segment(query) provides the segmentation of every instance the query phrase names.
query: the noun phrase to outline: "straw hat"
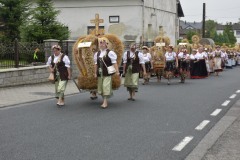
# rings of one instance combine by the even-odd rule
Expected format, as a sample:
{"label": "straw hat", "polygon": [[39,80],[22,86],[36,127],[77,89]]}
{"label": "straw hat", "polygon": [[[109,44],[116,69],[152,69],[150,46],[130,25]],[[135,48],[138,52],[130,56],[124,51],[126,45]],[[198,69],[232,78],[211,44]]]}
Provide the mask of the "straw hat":
{"label": "straw hat", "polygon": [[55,49],[61,50],[61,47],[58,45],[53,45],[52,48],[52,50]]}
{"label": "straw hat", "polygon": [[142,49],[144,49],[149,50],[149,49],[147,46],[143,46]]}

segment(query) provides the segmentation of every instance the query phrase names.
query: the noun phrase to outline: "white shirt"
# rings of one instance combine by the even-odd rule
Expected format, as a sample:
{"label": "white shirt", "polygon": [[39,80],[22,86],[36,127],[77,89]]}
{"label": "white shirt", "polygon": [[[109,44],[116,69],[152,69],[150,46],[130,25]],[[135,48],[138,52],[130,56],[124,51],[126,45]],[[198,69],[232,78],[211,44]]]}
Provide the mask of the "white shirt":
{"label": "white shirt", "polygon": [[151,60],[151,54],[149,53],[144,54],[143,52],[143,58],[145,63],[148,62],[152,61]]}
{"label": "white shirt", "polygon": [[202,52],[205,58],[208,59],[208,53],[204,51],[205,52]]}
{"label": "white shirt", "polygon": [[[116,63],[117,57],[116,53],[113,51],[109,51],[108,56],[111,60],[112,65],[113,64]],[[104,57],[107,53],[106,50],[101,50],[101,52],[99,56],[100,58]],[[94,55],[94,61],[96,65],[97,63],[97,57],[98,59],[97,55],[98,53],[97,51]]]}
{"label": "white shirt", "polygon": [[[68,56],[66,55],[64,55],[63,60],[64,64],[65,62],[65,67],[70,68],[70,61]],[[61,53],[57,56],[54,55],[54,58],[53,63],[55,63],[55,65],[58,61],[59,59],[60,61],[61,55],[64,53]],[[46,65],[51,66],[52,57],[51,55],[48,59],[47,63],[46,64]]]}
{"label": "white shirt", "polygon": [[201,53],[197,52],[195,56],[195,58],[199,60],[200,59],[204,59],[206,56],[204,52]]}
{"label": "white shirt", "polygon": [[182,52],[181,51],[178,55],[178,58],[182,59],[181,58],[187,59],[189,56],[189,54],[185,54]]}
{"label": "white shirt", "polygon": [[213,57],[217,56],[216,55],[216,52],[219,52],[222,59],[223,58],[225,57],[225,53],[224,55],[223,52],[221,50],[217,51],[217,50],[213,52]]}
{"label": "white shirt", "polygon": [[[143,56],[143,54],[144,53],[140,52],[138,53],[139,63],[140,64],[145,64]],[[127,63],[127,52],[125,52],[123,56],[123,63]],[[130,51],[130,57],[133,58],[134,58],[135,55],[136,54]]]}
{"label": "white shirt", "polygon": [[195,55],[191,54],[190,57],[190,59],[194,60],[195,58],[196,60]]}
{"label": "white shirt", "polygon": [[176,56],[176,53],[174,52],[168,53],[170,52],[166,52],[165,55],[166,61],[170,61],[175,60]]}

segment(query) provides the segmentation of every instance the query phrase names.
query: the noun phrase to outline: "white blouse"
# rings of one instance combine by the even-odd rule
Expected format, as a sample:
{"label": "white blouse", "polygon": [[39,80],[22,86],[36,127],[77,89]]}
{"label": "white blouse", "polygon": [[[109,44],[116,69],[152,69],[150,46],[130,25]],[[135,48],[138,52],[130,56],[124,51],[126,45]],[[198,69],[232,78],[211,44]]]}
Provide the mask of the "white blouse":
{"label": "white blouse", "polygon": [[[117,57],[116,53],[113,51],[109,51],[108,56],[111,60],[112,65],[113,64],[116,63]],[[107,54],[106,50],[101,50],[101,52],[99,56],[101,58],[105,56]],[[94,55],[94,60],[95,64],[97,64],[97,60],[98,56],[97,58],[98,53],[97,51]]]}
{"label": "white blouse", "polygon": [[182,59],[181,58],[187,59],[189,56],[189,54],[185,54],[182,52],[181,51],[178,55],[178,58]]}
{"label": "white blouse", "polygon": [[[143,53],[141,52],[139,52],[138,55],[139,60],[139,64],[145,64],[144,59]],[[123,56],[123,63],[127,63],[127,52],[125,52]],[[130,57],[133,58],[134,58],[135,55],[136,54],[130,51]]]}
{"label": "white blouse", "polygon": [[170,61],[175,60],[176,56],[176,53],[174,52],[168,53],[170,52],[166,52],[165,55],[166,61]]}
{"label": "white blouse", "polygon": [[[68,56],[66,55],[64,55],[63,60],[64,64],[65,62],[65,67],[70,68],[70,61]],[[56,64],[63,53],[61,53],[57,56],[54,55],[54,58],[53,63],[55,63]],[[51,66],[52,58],[52,57],[51,55],[48,59],[48,60],[46,64],[47,66]]]}
{"label": "white blouse", "polygon": [[143,54],[143,58],[145,63],[148,62],[150,62],[152,57],[151,58],[151,54],[149,53],[145,53],[147,54]]}
{"label": "white blouse", "polygon": [[221,51],[217,51],[217,50],[213,52],[213,57],[215,57],[217,53],[215,52],[218,52],[219,53],[221,58],[224,58],[225,56],[225,54]]}
{"label": "white blouse", "polygon": [[198,59],[203,59],[207,56],[202,52],[202,53],[197,52],[199,53],[196,53],[195,58]]}

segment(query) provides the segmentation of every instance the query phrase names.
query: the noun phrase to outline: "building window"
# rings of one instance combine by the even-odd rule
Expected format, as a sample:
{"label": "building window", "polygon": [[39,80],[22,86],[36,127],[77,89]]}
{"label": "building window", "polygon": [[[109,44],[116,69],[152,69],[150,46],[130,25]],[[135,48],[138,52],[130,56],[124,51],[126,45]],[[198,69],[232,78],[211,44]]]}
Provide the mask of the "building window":
{"label": "building window", "polygon": [[109,23],[119,23],[120,21],[119,16],[109,16]]}
{"label": "building window", "polygon": [[147,34],[148,38],[148,41],[152,41],[153,30],[152,25],[153,24],[148,24],[148,36]]}
{"label": "building window", "polygon": [[236,35],[239,36],[240,36],[240,30],[236,30]]}

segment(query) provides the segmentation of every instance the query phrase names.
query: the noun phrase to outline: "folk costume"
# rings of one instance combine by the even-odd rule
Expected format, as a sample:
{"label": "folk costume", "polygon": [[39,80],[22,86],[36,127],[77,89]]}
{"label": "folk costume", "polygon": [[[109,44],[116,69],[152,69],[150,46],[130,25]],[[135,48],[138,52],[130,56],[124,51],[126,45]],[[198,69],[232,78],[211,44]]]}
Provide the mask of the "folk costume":
{"label": "folk costume", "polygon": [[232,69],[232,55],[228,50],[227,53],[227,57],[225,65],[227,69]]}
{"label": "folk costume", "polygon": [[178,68],[178,61],[177,56],[175,52],[173,52],[173,46],[169,46],[170,51],[166,52],[165,55],[165,69],[164,69],[166,73],[166,77],[168,80],[168,85],[170,84],[170,80],[174,73],[173,73],[175,70],[177,66]]}
{"label": "folk costume", "polygon": [[148,52],[149,50],[147,46],[143,46],[142,48],[143,50],[142,54],[143,52],[143,57],[145,65],[145,67],[147,74],[144,78],[144,80],[143,85],[147,84],[149,82],[151,74],[152,64],[152,57],[150,53]]}
{"label": "folk costume", "polygon": [[233,53],[233,58],[232,63],[234,67],[237,65],[237,54],[234,50]]}
{"label": "folk costume", "polygon": [[109,98],[113,95],[112,88],[112,78],[110,74],[108,74],[107,67],[108,67],[116,63],[117,56],[115,52],[111,51],[108,49],[104,50],[101,50],[95,53],[94,58],[95,64],[99,67],[97,68],[98,86],[97,91],[99,95],[103,96],[101,97]]}
{"label": "folk costume", "polygon": [[107,48],[108,46],[108,39],[104,37],[103,38],[99,38],[99,51],[94,54],[95,72],[95,77],[97,77],[97,90],[98,94],[102,96],[103,100],[103,104],[101,106],[102,108],[106,108],[108,106],[108,102],[107,100],[113,95],[112,88],[112,75],[116,73],[110,73],[109,74],[108,67],[112,66],[115,68],[117,76],[118,75],[119,77],[119,72],[117,62],[117,55],[115,52],[111,51]]}
{"label": "folk costume", "polygon": [[64,94],[67,84],[69,78],[70,80],[70,61],[67,55],[64,54],[60,52],[61,48],[59,45],[55,45],[51,48],[56,51],[60,53],[57,55],[54,54],[48,58],[47,64],[50,68],[50,72],[51,70],[54,74],[55,82],[55,96],[58,100],[57,105],[59,106],[63,106],[64,104]]}
{"label": "folk costume", "polygon": [[210,52],[209,51],[208,56],[209,70],[210,75],[212,73],[214,73],[214,65],[213,54],[214,53]]}
{"label": "folk costume", "polygon": [[210,67],[209,57],[208,54],[209,56],[208,50],[209,49],[205,48],[203,54],[205,55],[204,58],[205,56],[205,61],[208,74],[209,76],[210,74],[210,70],[211,72]]}
{"label": "folk costume", "polygon": [[206,55],[201,51],[202,52],[198,52],[194,55],[191,55],[190,58],[191,59],[190,64],[191,62],[190,67],[191,65],[190,74],[190,78],[193,79],[200,79],[208,77],[208,74],[205,61]]}
{"label": "folk costume", "polygon": [[240,52],[238,50],[237,55],[237,64],[240,65]]}
{"label": "folk costume", "polygon": [[[103,96],[103,105],[101,105],[102,109],[107,107],[107,100],[112,94],[112,90],[118,89],[121,85],[121,78],[117,73],[112,75],[111,78],[106,78],[105,69],[103,75],[103,83],[101,86],[107,81],[113,85],[107,89],[107,87],[102,87],[103,89],[100,90],[101,87],[99,86],[100,81],[98,80],[101,76],[97,67],[100,67],[101,63],[98,59],[104,57],[106,65],[110,65],[110,63],[115,65],[115,67],[120,65],[123,52],[123,45],[120,39],[116,36],[112,34],[106,34],[98,36],[93,35],[89,35],[81,37],[77,40],[73,47],[73,53],[74,59],[79,71],[78,82],[78,88],[86,91],[90,91],[92,95],[90,98],[94,100],[98,97],[96,96],[97,92]],[[104,40],[107,44],[107,48],[101,49],[101,45]],[[107,68],[106,67],[103,62],[103,69]],[[106,49],[109,49],[108,55],[107,53]],[[115,70],[118,71],[118,66]],[[113,62],[115,58],[116,63]],[[98,56],[99,50],[100,52]]]}
{"label": "folk costume", "polygon": [[222,51],[218,49],[221,47],[217,46],[217,51],[216,49],[213,53],[214,69],[214,72],[215,70],[217,77],[220,71],[221,73],[222,71],[222,63],[224,56],[225,55],[221,52]]}
{"label": "folk costume", "polygon": [[183,83],[185,82],[185,78],[187,77],[189,70],[189,65],[190,65],[189,63],[190,55],[188,54],[186,49],[184,49],[182,53],[181,51],[178,55],[178,64],[180,75],[180,82]]}
{"label": "folk costume", "polygon": [[[127,87],[127,91],[129,92],[130,96],[131,97],[127,100],[131,100],[133,101],[136,99],[132,98],[135,96],[135,92],[138,88],[139,78],[139,73],[141,69],[141,65],[142,66],[144,74],[145,75],[146,75],[146,71],[144,63],[143,53],[142,53],[138,51],[133,52],[133,50],[132,50],[124,53],[123,58],[124,69],[125,77],[124,86]],[[132,44],[131,46],[132,46],[134,50],[136,46]]]}

